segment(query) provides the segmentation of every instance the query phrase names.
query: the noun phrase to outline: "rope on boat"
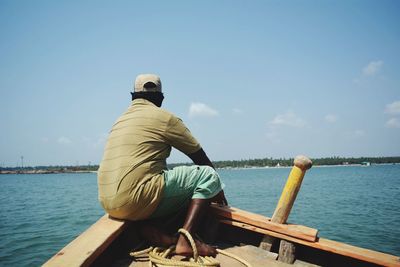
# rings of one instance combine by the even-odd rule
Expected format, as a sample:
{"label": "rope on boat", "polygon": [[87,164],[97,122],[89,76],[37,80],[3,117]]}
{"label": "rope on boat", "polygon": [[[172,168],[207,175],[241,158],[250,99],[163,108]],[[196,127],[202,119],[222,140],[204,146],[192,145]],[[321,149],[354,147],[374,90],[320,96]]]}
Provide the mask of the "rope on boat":
{"label": "rope on boat", "polygon": [[[146,249],[139,251],[130,253],[130,256],[134,257],[138,257],[147,253],[149,258],[149,266],[151,267],[156,266],[161,267],[161,266],[165,267],[176,266],[197,267],[201,266],[208,267],[215,267],[220,266],[219,262],[213,258],[208,256],[199,256],[195,242],[193,238],[187,230],[182,228],[177,231],[184,235],[189,241],[192,248],[193,253],[193,257],[188,260],[190,261],[182,261],[174,260],[170,258],[174,253],[175,249],[175,246],[172,246],[167,249],[159,247],[150,247]],[[240,262],[246,266],[251,267],[251,265],[246,261],[237,256],[219,249],[217,249],[217,252],[226,256],[234,259]]]}

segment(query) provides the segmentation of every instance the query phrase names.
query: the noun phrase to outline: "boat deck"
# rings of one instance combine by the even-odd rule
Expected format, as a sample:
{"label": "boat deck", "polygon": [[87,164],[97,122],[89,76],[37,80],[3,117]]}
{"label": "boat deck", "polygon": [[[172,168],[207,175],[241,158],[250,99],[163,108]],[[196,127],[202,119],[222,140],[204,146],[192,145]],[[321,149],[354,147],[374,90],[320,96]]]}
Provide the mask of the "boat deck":
{"label": "boat deck", "polygon": [[[248,262],[250,266],[337,266],[370,267],[386,266],[400,267],[400,257],[362,248],[318,237],[318,230],[305,226],[287,223],[289,214],[306,171],[312,164],[311,160],[304,156],[299,156],[294,160],[294,164],[272,218],[267,217],[224,205],[212,204],[196,231],[200,238],[209,244],[216,244],[219,248]],[[129,255],[133,249],[145,245],[140,233],[141,225],[150,223],[149,221],[133,222],[117,220],[105,215],[94,224],[45,263],[45,267],[78,266],[114,266],[118,267],[135,266],[149,266],[148,257],[134,259]],[[171,235],[176,233],[183,224],[187,213],[183,210],[170,218],[161,218],[151,223]],[[219,253],[216,258],[222,267],[227,266],[244,266],[242,262]],[[295,263],[291,265],[282,262]]]}
{"label": "boat deck", "polygon": [[[225,244],[223,250],[234,255],[240,255],[240,259],[241,258],[249,263],[253,267],[263,266],[280,267],[314,267],[318,266],[298,260],[297,259],[293,265],[277,261],[278,254],[276,253],[266,251],[254,246],[249,245],[239,246],[233,246]],[[138,257],[137,260],[129,258],[121,259],[116,262],[111,266],[116,267],[148,267],[149,265],[148,259],[145,254],[143,257]],[[230,267],[243,267],[244,264],[225,255],[218,254],[216,259],[220,264],[221,267],[229,266]],[[173,259],[180,260],[183,258],[175,255]]]}
{"label": "boat deck", "polygon": [[[400,257],[373,251],[318,237],[316,241],[305,241],[311,237],[309,233],[315,233],[303,226],[289,225],[282,225],[278,228],[270,223],[269,218],[257,216],[229,207],[223,208],[230,212],[228,216],[237,221],[222,219],[211,216],[210,222],[217,221],[216,228],[206,222],[202,225],[212,234],[207,236],[207,231],[201,235],[206,243],[216,245],[220,248],[247,261],[252,266],[269,266],[286,267],[290,265],[277,260],[280,240],[287,240],[294,243],[296,254],[294,266],[337,266],[368,267],[387,266],[400,267]],[[133,250],[139,250],[138,246],[146,247],[138,232],[139,226],[133,222],[115,220],[106,215],[93,225],[44,264],[45,267],[76,266],[112,266],[119,267],[136,266],[149,266],[148,258],[144,257],[138,260],[133,259],[129,254]],[[216,259],[220,262],[220,266],[245,266],[237,260],[219,254]],[[265,234],[277,238],[270,251],[264,250],[258,247]]]}

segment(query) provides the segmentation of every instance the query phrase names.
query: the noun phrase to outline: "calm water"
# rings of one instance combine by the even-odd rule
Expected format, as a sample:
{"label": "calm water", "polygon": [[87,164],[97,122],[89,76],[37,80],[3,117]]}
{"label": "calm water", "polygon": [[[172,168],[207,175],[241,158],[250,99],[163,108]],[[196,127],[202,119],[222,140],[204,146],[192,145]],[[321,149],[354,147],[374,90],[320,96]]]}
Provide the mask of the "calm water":
{"label": "calm water", "polygon": [[[400,165],[381,165],[366,167],[323,167],[311,169],[306,176],[289,219],[290,222],[306,225],[320,230],[319,236],[393,254],[400,255]],[[100,217],[103,213],[97,201],[96,174],[49,174],[45,175],[0,175],[0,266],[39,266]],[[266,169],[224,170],[219,171],[226,185],[226,193],[231,205],[268,216],[272,214],[290,170],[286,168],[272,168]]]}

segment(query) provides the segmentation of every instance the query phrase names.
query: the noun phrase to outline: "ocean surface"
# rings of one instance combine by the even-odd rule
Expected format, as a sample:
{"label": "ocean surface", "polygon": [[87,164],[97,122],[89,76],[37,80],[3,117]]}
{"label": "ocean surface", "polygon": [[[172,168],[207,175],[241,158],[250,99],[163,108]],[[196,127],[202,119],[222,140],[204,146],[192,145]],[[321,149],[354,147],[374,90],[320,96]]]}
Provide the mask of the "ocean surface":
{"label": "ocean surface", "polygon": [[[400,256],[400,165],[373,165],[368,167],[355,166],[337,167],[314,167],[307,173],[288,221],[319,229],[319,236]],[[39,266],[102,216],[103,212],[97,201],[96,173],[76,174],[0,175],[0,266]],[[225,191],[230,205],[271,217],[291,168],[260,168],[258,169],[224,169],[219,172],[226,186]]]}

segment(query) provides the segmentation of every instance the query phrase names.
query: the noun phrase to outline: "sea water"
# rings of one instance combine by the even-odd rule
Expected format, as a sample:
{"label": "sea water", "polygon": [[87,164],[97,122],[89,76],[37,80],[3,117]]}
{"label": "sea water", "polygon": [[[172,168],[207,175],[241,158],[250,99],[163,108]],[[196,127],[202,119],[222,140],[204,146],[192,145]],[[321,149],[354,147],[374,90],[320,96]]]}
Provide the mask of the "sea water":
{"label": "sea water", "polygon": [[[391,254],[400,255],[400,165],[373,165],[366,167],[357,166],[335,167],[313,167],[306,175],[289,218],[289,222],[305,225],[319,230],[319,236]],[[92,224],[104,213],[97,201],[96,173],[68,174],[0,175],[0,266],[39,266]],[[271,217],[291,168],[259,168],[257,169],[224,169],[219,172],[226,186],[225,191],[230,205]]]}

